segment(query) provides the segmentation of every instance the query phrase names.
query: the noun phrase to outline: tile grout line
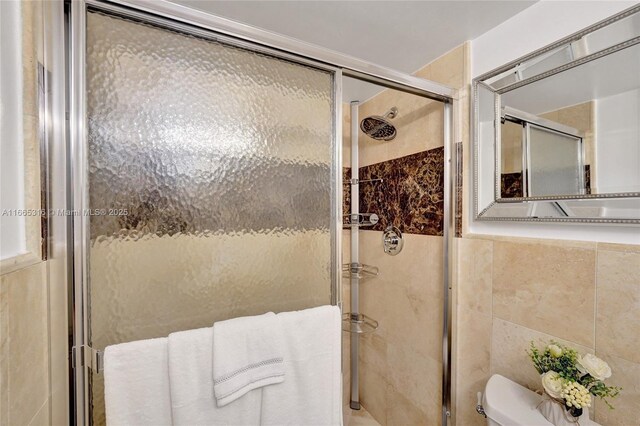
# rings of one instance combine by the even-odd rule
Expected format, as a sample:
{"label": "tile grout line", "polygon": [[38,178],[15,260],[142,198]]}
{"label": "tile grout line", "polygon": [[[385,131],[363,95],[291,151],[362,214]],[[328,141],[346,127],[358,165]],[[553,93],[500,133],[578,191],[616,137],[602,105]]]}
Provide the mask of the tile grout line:
{"label": "tile grout line", "polygon": [[493,360],[494,356],[493,351],[493,331],[495,319],[494,312],[494,291],[493,293],[495,270],[495,264],[494,260],[495,254],[495,240],[490,240],[491,248],[491,321],[490,340],[489,344],[490,349],[489,370],[489,378],[493,371]]}
{"label": "tile grout line", "polygon": [[[594,277],[594,295],[593,318],[593,346],[594,354],[597,354],[597,322],[598,314],[597,316],[598,308],[598,281],[599,259],[599,243],[596,243],[595,254]],[[595,421],[596,417],[596,402],[594,399],[591,409],[594,411],[592,416]]]}
{"label": "tile grout line", "polygon": [[595,254],[594,283],[594,302],[593,313],[594,317],[593,322],[593,333],[594,349],[594,353],[597,353],[597,329],[598,307],[598,281],[599,259],[599,253],[598,244],[596,244]]}
{"label": "tile grout line", "polygon": [[40,413],[47,404],[48,406],[49,398],[47,398],[43,403],[36,411],[34,415],[32,417],[27,424],[28,425],[32,425],[34,420]]}
{"label": "tile grout line", "polygon": [[570,340],[557,336],[538,330],[520,324],[509,320],[498,317],[495,317],[494,320],[502,321],[514,326],[526,329],[526,330],[534,332],[536,334],[541,334],[545,336],[548,336],[554,339],[563,341],[573,345],[582,347],[586,348],[595,352],[595,344],[593,347]]}

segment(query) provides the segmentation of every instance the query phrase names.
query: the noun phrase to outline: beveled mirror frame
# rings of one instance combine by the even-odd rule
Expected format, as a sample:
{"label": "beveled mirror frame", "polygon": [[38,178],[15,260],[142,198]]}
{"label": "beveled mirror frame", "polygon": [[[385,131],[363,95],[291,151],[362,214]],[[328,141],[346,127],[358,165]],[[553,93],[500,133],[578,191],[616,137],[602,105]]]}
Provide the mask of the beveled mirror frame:
{"label": "beveled mirror frame", "polygon": [[[634,34],[631,38],[617,41],[590,54],[586,53],[579,54],[574,59],[559,66],[551,67],[521,80],[494,87],[496,81],[492,79],[514,73],[528,63],[535,64],[546,56],[563,48],[569,48],[584,37],[624,19],[640,13],[640,5],[636,5],[584,29],[477,77],[472,82],[472,115],[474,216],[476,220],[489,221],[561,222],[584,223],[640,224],[640,207],[634,217],[590,217],[560,216],[538,217],[535,213],[536,209],[548,209],[562,211],[565,205],[578,207],[581,201],[588,200],[601,204],[601,209],[625,199],[631,204],[640,206],[640,192],[524,197],[502,198],[500,180],[501,100],[501,95],[505,93],[627,48],[640,43],[640,34]],[[480,130],[480,113],[487,117],[489,113],[493,116],[492,137],[483,137]],[[492,111],[480,110],[481,89],[494,98]],[[493,162],[489,165],[488,156],[493,157]],[[479,161],[484,153],[485,162]]]}

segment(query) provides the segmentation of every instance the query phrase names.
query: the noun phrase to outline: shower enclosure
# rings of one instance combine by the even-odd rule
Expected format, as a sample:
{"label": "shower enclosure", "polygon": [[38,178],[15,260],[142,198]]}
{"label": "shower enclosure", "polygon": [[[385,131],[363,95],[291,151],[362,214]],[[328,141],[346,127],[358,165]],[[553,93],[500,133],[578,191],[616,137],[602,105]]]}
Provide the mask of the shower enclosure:
{"label": "shower enclosure", "polygon": [[360,413],[347,412],[354,417],[370,417],[382,425],[415,424],[436,424],[442,410],[442,397],[448,393],[439,387],[441,377],[446,374],[446,358],[443,352],[442,323],[446,294],[442,284],[445,241],[445,131],[442,120],[444,109],[441,103],[398,90],[370,87],[378,93],[364,101],[345,99],[344,126],[351,129],[343,132],[345,211],[345,222],[343,256],[345,275],[343,299],[345,312],[343,329],[351,333],[345,341],[345,355],[351,357],[344,364],[349,406]]}
{"label": "shower enclosure", "polygon": [[[106,345],[166,335],[175,331],[212,325],[214,321],[269,311],[295,310],[329,303],[341,305],[342,247],[342,75],[346,75],[442,102],[444,109],[446,183],[450,184],[449,164],[454,90],[444,86],[177,5],[163,2],[89,0],[65,2],[66,37],[53,42],[52,55],[68,52],[67,76],[49,75],[47,84],[68,87],[68,175],[52,184],[67,194],[70,211],[68,249],[72,256],[71,315],[73,419],[77,424],[103,424],[101,355]],[[443,327],[443,424],[449,416],[449,349],[447,236],[451,222],[450,191],[445,191],[444,317],[436,326]]]}
{"label": "shower enclosure", "polygon": [[[332,168],[335,139],[334,101],[335,73],[251,51],[223,42],[185,35],[173,29],[149,25],[91,10],[87,15],[86,52],[88,207],[94,214],[89,219],[88,274],[91,348],[102,348],[117,343],[164,336],[176,331],[210,326],[214,321],[272,311],[298,310],[330,303],[335,281],[331,268],[335,234],[332,230]],[[96,425],[104,418],[101,393],[104,386],[101,374],[94,374],[91,381],[92,417]]]}

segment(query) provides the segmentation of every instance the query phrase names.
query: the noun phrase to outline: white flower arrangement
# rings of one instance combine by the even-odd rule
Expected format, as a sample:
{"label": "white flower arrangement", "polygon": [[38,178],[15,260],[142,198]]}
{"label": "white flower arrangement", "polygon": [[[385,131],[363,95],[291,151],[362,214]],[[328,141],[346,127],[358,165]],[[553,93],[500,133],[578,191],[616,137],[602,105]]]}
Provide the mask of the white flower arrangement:
{"label": "white flower arrangement", "polygon": [[592,397],[599,397],[613,410],[613,406],[605,398],[615,398],[619,393],[621,388],[606,385],[603,381],[611,376],[611,368],[606,362],[592,354],[581,355],[572,349],[553,341],[541,351],[531,341],[531,348],[527,352],[533,362],[535,368],[541,376],[541,380],[544,391],[552,399],[563,404],[567,411],[574,417],[580,417],[584,408],[591,407]]}
{"label": "white flower arrangement", "polygon": [[577,382],[569,381],[565,381],[562,385],[561,398],[565,401],[565,405],[569,407],[574,407],[578,409],[591,406],[591,397],[589,392],[587,388]]}
{"label": "white flower arrangement", "polygon": [[578,354],[577,361],[577,367],[581,374],[590,374],[594,378],[601,381],[606,379],[610,377],[612,373],[610,368],[608,364],[604,361],[592,354],[588,354],[582,357]]}
{"label": "white flower arrangement", "polygon": [[553,371],[547,371],[541,375],[542,384],[545,391],[548,395],[555,399],[561,399],[562,395],[564,380],[557,372]]}

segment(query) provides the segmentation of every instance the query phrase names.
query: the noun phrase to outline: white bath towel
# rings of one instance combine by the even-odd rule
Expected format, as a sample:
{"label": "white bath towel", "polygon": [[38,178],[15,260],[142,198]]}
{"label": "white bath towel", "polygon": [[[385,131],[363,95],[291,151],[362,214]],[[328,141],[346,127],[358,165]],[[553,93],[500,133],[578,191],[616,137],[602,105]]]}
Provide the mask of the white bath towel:
{"label": "white bath towel", "polygon": [[251,390],[280,383],[285,380],[285,371],[283,355],[283,336],[279,318],[272,312],[263,315],[246,317],[241,317],[214,323],[213,328],[213,369],[214,391],[218,406],[223,407],[241,397]]}
{"label": "white bath towel", "polygon": [[278,314],[285,337],[284,351],[286,380],[278,385],[263,388],[261,425],[320,425],[325,426],[342,425],[341,342],[341,321],[339,308],[335,306],[324,306],[301,311]]}
{"label": "white bath towel", "polygon": [[237,401],[224,407],[218,407],[214,395],[214,388],[212,362],[213,352],[213,328],[203,328],[174,333],[169,336],[169,369],[171,397],[171,408],[173,415],[173,424],[177,426],[206,425],[259,425],[262,389],[256,389],[249,392]]}
{"label": "white bath towel", "polygon": [[151,425],[155,426],[172,424],[169,376],[166,338],[159,338],[109,346],[105,349],[104,358],[105,403],[107,424],[111,426],[128,425]]}

